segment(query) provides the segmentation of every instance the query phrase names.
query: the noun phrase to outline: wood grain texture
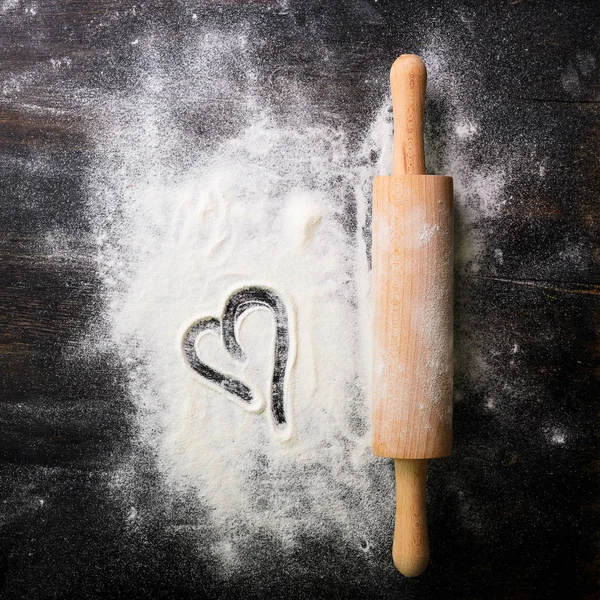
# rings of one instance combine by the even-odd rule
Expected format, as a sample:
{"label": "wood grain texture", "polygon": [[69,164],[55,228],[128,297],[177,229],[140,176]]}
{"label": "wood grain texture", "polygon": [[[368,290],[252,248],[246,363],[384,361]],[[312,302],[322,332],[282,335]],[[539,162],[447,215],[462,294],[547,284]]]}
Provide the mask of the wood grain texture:
{"label": "wood grain texture", "polygon": [[450,455],[451,450],[452,402],[452,297],[453,263],[452,178],[439,176],[408,176],[404,177],[379,177],[375,179],[373,217],[373,312],[374,316],[373,365],[373,450],[376,455],[397,458],[430,458]]}

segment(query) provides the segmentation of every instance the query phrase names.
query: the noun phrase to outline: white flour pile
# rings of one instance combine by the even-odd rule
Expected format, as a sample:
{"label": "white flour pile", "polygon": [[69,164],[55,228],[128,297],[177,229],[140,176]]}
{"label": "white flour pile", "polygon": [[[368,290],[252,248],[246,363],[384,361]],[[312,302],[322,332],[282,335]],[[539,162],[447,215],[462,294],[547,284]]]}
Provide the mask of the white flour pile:
{"label": "white flour pile", "polygon": [[[170,493],[192,493],[210,513],[211,544],[208,550],[227,567],[243,568],[257,558],[236,556],[239,540],[265,534],[291,548],[302,533],[336,537],[360,551],[367,551],[390,533],[394,502],[392,474],[385,461],[371,457],[369,382],[370,347],[369,268],[363,230],[368,221],[372,177],[390,172],[391,128],[387,99],[359,149],[350,144],[343,129],[324,125],[300,96],[289,114],[276,116],[252,90],[240,95],[237,109],[242,114],[232,133],[204,147],[172,116],[198,106],[219,104],[224,91],[234,89],[242,70],[250,83],[255,69],[251,63],[233,64],[226,57],[246,44],[244,36],[198,42],[177,68],[161,64],[160,48],[147,47],[156,64],[145,65],[137,91],[127,98],[112,98],[98,112],[98,159],[90,174],[91,202],[100,270],[105,289],[104,343],[116,349],[129,370],[129,391],[137,409],[139,446],[151,449]],[[286,382],[288,427],[283,434],[275,432],[268,408],[275,330],[272,314],[261,309],[247,314],[238,333],[248,359],[246,365],[232,359],[217,334],[206,334],[198,344],[198,353],[209,365],[247,384],[268,404],[260,414],[245,409],[232,395],[208,383],[186,363],[182,350],[182,335],[195,320],[206,317],[221,318],[228,296],[247,285],[267,286],[283,298],[289,313],[293,365]],[[478,133],[476,123],[457,124],[456,133],[460,138]],[[494,176],[482,174],[476,182],[496,193]]]}
{"label": "white flour pile", "polygon": [[[358,252],[358,241],[344,230],[341,199],[331,185],[336,176],[348,179],[344,169],[348,159],[342,138],[331,144],[335,132],[319,127],[302,132],[277,128],[272,122],[264,121],[245,129],[239,136],[224,143],[208,161],[176,182],[163,183],[155,172],[147,184],[139,180],[125,193],[118,221],[101,247],[105,268],[122,279],[113,290],[110,316],[114,341],[122,348],[125,360],[140,361],[140,370],[132,373],[131,391],[140,410],[141,440],[153,447],[169,484],[176,488],[191,487],[214,509],[213,517],[223,532],[234,537],[241,527],[264,528],[292,539],[299,527],[324,528],[330,520],[347,520],[349,511],[356,511],[355,525],[367,533],[372,525],[363,518],[368,512],[368,482],[361,471],[370,457],[365,387],[367,369],[356,306],[366,302],[365,252]],[[245,410],[228,394],[210,386],[184,362],[181,346],[184,331],[197,317],[220,317],[230,293],[250,284],[265,285],[286,299],[296,351],[288,357],[293,366],[286,388],[291,439],[286,443],[275,436],[267,409],[259,415]],[[242,322],[240,337],[249,361],[243,369],[227,355],[218,336],[206,335],[199,349],[210,365],[237,377],[269,398],[275,323],[269,313],[255,311]],[[352,488],[352,507],[340,497],[340,485]]]}

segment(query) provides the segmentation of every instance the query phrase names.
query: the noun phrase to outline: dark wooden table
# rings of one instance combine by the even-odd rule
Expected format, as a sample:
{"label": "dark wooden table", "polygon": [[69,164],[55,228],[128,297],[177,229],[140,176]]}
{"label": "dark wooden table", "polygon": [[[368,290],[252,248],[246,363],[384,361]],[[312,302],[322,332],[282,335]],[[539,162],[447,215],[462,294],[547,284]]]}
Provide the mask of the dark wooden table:
{"label": "dark wooden table", "polygon": [[[497,598],[597,598],[599,593],[598,478],[598,336],[600,269],[598,3],[565,1],[395,2],[386,0],[158,2],[6,0],[0,4],[0,198],[2,202],[0,314],[0,597],[5,598]],[[479,242],[474,255],[457,263],[455,444],[452,458],[432,463],[429,487],[432,565],[420,579],[406,580],[392,570],[374,579],[367,563],[356,564],[349,551],[309,538],[286,563],[273,558],[256,577],[222,580],[186,540],[164,529],[174,507],[159,507],[141,530],[129,531],[115,515],[105,474],[117,469],[121,457],[132,451],[134,408],[125,391],[125,372],[114,356],[87,356],[78,350],[88,326],[103,311],[86,206],[85,173],[96,152],[86,105],[134,89],[141,59],[132,40],[153,34],[169,40],[174,56],[199,26],[207,30],[243,29],[260,52],[255,85],[272,93],[274,106],[285,105],[294,86],[300,86],[317,110],[358,138],[386,93],[388,67],[398,54],[438,45],[445,49],[449,68],[464,82],[472,81],[472,95],[461,97],[462,106],[481,129],[464,148],[471,167],[507,160],[499,213],[468,212],[469,197],[457,197],[458,247],[474,236]],[[428,105],[430,156],[443,156],[442,141],[457,114],[434,98]],[[228,112],[244,93],[240,87],[209,108],[217,128],[208,133],[192,118],[189,125],[200,140],[229,134]],[[43,242],[58,231],[69,240],[71,255],[52,256]],[[139,500],[158,482],[150,465],[140,481]],[[55,68],[58,60],[68,62],[69,69]]]}

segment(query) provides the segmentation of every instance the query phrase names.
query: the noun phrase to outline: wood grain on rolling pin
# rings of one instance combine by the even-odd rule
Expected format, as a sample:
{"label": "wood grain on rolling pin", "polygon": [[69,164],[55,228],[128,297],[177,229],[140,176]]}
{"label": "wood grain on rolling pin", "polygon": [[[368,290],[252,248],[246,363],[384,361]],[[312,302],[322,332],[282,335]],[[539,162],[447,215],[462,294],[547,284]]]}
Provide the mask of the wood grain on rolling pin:
{"label": "wood grain on rolling pin", "polygon": [[377,177],[374,183],[373,233],[373,255],[378,257],[373,266],[374,322],[373,452],[379,456],[399,458],[432,458],[450,455],[452,439],[452,293],[453,271],[452,178],[440,176],[406,175]]}

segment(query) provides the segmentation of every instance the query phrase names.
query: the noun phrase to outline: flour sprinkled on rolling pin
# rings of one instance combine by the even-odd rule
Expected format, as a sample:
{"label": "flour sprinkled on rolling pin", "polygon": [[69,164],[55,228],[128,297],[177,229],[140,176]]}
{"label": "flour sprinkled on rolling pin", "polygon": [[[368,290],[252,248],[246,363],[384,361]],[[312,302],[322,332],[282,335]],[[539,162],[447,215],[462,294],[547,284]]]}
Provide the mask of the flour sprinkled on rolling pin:
{"label": "flour sprinkled on rolling pin", "polygon": [[373,454],[395,459],[396,487],[396,517],[392,557],[399,571],[408,576],[416,576],[423,572],[429,561],[425,498],[426,494],[427,459],[446,456],[451,453],[452,385],[453,372],[452,349],[453,224],[452,215],[452,179],[448,177],[425,175],[423,140],[423,119],[427,69],[416,55],[402,55],[393,64],[390,75],[394,118],[394,151],[392,176],[375,177],[373,203],[373,295],[374,299],[373,378]]}

